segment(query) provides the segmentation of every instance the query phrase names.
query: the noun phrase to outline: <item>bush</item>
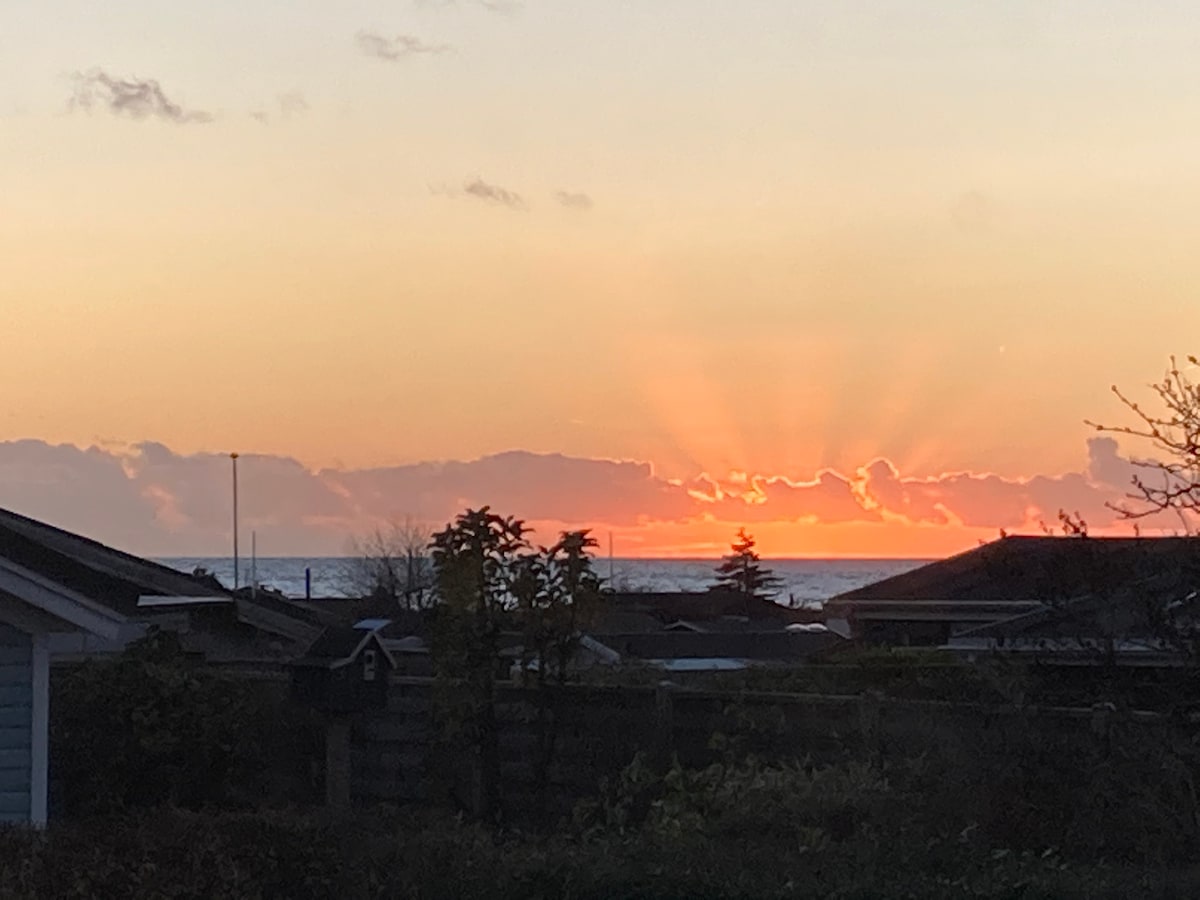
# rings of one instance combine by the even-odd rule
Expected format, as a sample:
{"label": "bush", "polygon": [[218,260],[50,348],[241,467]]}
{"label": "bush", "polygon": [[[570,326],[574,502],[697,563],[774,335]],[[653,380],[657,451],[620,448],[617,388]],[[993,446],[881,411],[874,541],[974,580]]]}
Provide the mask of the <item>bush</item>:
{"label": "bush", "polygon": [[194,809],[206,806],[244,806],[282,799],[298,800],[315,794],[307,760],[320,757],[319,735],[309,715],[285,702],[280,685],[219,677],[194,665],[181,650],[177,636],[169,632],[153,632],[115,658],[89,661],[55,673],[50,734],[52,812],[60,817],[105,813],[124,808],[170,804]]}
{"label": "bush", "polygon": [[[664,820],[644,829],[594,829],[542,837],[493,833],[442,814],[373,812],[338,818],[278,812],[269,814],[157,812],[82,821],[41,832],[0,829],[0,896],[14,900],[38,898],[250,898],[442,898],[446,897],[545,898],[763,898],[784,897],[891,898],[1190,897],[1200,885],[1197,875],[1072,866],[1051,853],[1018,853],[980,848],[968,841],[927,842],[910,835],[857,832],[845,840],[796,845],[794,830],[760,829],[753,815],[717,834],[695,829],[671,830]],[[724,806],[742,806],[729,791]]]}

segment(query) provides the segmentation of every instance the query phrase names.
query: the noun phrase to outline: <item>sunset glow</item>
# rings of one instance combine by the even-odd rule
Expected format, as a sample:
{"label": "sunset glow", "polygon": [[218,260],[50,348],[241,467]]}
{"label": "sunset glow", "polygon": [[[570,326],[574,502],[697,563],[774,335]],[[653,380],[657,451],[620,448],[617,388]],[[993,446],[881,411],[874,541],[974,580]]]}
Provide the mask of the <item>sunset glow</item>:
{"label": "sunset glow", "polygon": [[131,0],[100,17],[79,0],[52,0],[0,12],[0,263],[0,504],[144,553],[223,554],[229,541],[227,453],[242,452],[246,514],[268,553],[341,553],[350,535],[397,516],[441,523],[469,503],[529,518],[544,536],[571,525],[611,532],[621,556],[714,556],[744,524],[767,556],[940,556],[1077,510],[1097,528],[1129,532],[1104,505],[1124,495],[1140,447],[1094,436],[1083,419],[1120,420],[1110,384],[1138,389],[1200,333],[1200,177],[1194,113],[1200,15],[1184,4],[1147,12],[1136,3],[853,3],[540,0],[494,6],[470,0],[180,6]]}

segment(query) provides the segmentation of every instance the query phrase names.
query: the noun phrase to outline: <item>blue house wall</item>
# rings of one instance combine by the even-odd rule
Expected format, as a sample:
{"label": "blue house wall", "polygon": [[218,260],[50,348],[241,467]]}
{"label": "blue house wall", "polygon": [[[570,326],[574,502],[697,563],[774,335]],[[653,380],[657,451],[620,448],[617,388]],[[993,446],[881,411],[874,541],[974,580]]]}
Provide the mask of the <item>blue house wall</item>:
{"label": "blue house wall", "polygon": [[0,622],[0,823],[25,823],[30,821],[32,788],[33,676],[33,636]]}

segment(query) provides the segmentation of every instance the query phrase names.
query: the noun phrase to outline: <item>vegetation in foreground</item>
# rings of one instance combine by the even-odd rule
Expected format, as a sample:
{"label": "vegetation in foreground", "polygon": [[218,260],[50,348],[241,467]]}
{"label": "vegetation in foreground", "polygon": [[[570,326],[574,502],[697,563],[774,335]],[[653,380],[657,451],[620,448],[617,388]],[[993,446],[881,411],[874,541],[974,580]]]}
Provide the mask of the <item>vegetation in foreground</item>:
{"label": "vegetation in foreground", "polygon": [[[1059,731],[1018,718],[996,720],[981,729],[935,716],[905,718],[906,728],[855,743],[848,732],[830,743],[819,761],[794,759],[796,748],[778,728],[778,710],[769,703],[742,708],[730,693],[733,730],[710,741],[712,763],[689,768],[640,757],[592,791],[565,820],[519,821],[520,827],[498,828],[430,809],[363,810],[341,820],[286,804],[321,793],[306,777],[304,761],[320,755],[319,735],[306,751],[295,743],[312,729],[296,709],[253,686],[232,684],[187,662],[171,636],[156,634],[117,659],[93,662],[64,675],[57,685],[51,759],[63,822],[44,833],[0,831],[0,896],[7,897],[616,897],[1013,897],[1196,896],[1200,873],[1187,870],[1200,844],[1200,804],[1193,787],[1200,751],[1190,726],[1150,728],[1130,722],[1094,736],[1089,728]],[[886,690],[919,681],[927,660],[874,653],[846,666],[855,678]],[[934,692],[963,673],[947,670],[926,687]]]}
{"label": "vegetation in foreground", "polygon": [[819,769],[747,763],[692,772],[675,769],[658,776],[636,762],[593,803],[581,805],[576,820],[547,835],[493,830],[448,814],[424,810],[360,811],[342,818],[292,811],[246,813],[158,810],[79,821],[40,833],[16,829],[0,831],[0,895],[9,898],[171,897],[175,898],[478,897],[519,898],[831,897],[837,898],[1191,897],[1200,889],[1200,872],[1074,861],[1058,848],[1019,851],[989,845],[975,829],[934,821],[928,804],[912,810],[912,799],[886,769],[857,765]]}

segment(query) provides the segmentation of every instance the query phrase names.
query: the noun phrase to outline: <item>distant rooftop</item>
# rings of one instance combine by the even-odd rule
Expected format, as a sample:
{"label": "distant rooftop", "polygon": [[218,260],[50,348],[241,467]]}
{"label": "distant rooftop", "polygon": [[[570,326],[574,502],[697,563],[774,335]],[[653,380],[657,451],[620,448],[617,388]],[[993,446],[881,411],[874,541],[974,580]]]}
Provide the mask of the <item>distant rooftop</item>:
{"label": "distant rooftop", "polygon": [[826,610],[834,614],[841,606],[866,603],[953,603],[1058,602],[1115,590],[1134,580],[1156,576],[1166,570],[1200,576],[1200,537],[1157,537],[1125,538],[1058,536],[1008,536],[979,547],[839,595],[826,602]]}

